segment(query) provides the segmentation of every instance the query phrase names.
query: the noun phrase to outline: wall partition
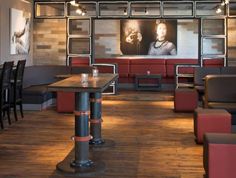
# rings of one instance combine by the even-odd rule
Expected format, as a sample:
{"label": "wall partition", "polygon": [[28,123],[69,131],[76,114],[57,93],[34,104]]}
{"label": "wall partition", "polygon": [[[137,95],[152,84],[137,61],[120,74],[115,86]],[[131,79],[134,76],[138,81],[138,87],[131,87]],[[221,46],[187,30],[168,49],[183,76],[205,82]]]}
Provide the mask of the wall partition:
{"label": "wall partition", "polygon": [[[227,27],[229,18],[234,19],[236,12],[236,2],[230,0],[229,4],[221,4],[221,1],[111,1],[98,1],[78,1],[78,5],[67,1],[65,2],[45,2],[35,1],[35,19],[66,19],[67,28],[66,41],[66,47],[67,65],[72,57],[89,58],[90,64],[94,63],[94,59],[95,51],[102,48],[96,47],[95,24],[100,20],[114,20],[131,19],[148,20],[155,19],[166,20],[175,19],[181,21],[181,24],[186,24],[185,20],[198,19],[198,31],[196,32],[198,36],[196,50],[200,65],[203,65],[205,60],[214,59],[220,59],[224,60],[224,65],[227,65],[228,45],[228,32]],[[230,43],[230,52],[234,51],[234,45],[231,38]],[[109,24],[107,24],[108,36],[113,36],[109,32]],[[234,60],[232,56],[230,60]],[[220,7],[220,13],[218,10]]]}

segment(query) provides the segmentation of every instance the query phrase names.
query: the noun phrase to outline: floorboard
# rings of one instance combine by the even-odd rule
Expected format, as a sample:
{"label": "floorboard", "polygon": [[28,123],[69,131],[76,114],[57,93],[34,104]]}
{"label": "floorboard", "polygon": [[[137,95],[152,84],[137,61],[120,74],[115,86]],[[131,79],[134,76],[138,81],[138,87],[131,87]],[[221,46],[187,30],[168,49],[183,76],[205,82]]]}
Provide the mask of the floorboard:
{"label": "floorboard", "polygon": [[[120,95],[108,97],[107,95],[103,101],[103,128],[102,133],[104,138],[115,140],[116,144],[114,148],[90,149],[90,155],[105,162],[106,166],[106,170],[102,173],[89,177],[104,178],[202,178],[204,173],[202,165],[202,146],[194,144],[193,121],[191,113],[174,113],[171,93],[149,92],[122,92]],[[25,112],[25,118],[13,123],[4,130],[0,132],[0,178],[26,178],[43,177],[58,178],[66,176],[56,171],[55,167],[58,162],[64,159],[73,147],[73,142],[69,139],[73,135],[74,121],[74,116],[71,114],[59,114],[52,108],[39,112],[35,112],[31,111]]]}

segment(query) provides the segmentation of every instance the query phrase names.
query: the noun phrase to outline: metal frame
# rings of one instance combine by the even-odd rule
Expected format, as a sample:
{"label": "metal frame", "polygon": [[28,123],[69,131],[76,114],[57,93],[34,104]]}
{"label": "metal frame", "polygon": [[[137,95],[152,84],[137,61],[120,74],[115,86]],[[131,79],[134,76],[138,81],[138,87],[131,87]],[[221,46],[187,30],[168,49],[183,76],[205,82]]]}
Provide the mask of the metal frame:
{"label": "metal frame", "polygon": [[[34,3],[35,15],[36,13],[36,6],[38,3],[43,4],[51,4],[59,3],[64,4],[64,16],[57,16],[53,17],[43,16],[42,17],[34,15],[35,18],[46,18],[50,19],[55,18],[67,18],[67,31],[68,29],[67,36],[67,59],[66,63],[68,64],[69,59],[72,57],[89,57],[90,61],[89,60],[90,66],[94,61],[94,51],[93,53],[94,45],[94,38],[93,24],[95,19],[118,19],[141,18],[169,18],[176,19],[174,18],[185,19],[200,19],[199,26],[200,31],[199,32],[199,61],[200,65],[202,65],[204,58],[224,58],[224,66],[228,62],[226,61],[227,51],[227,38],[226,23],[227,25],[226,18],[229,17],[236,17],[236,15],[230,16],[229,4],[225,6],[225,13],[222,15],[217,14],[213,15],[197,15],[197,5],[201,3],[202,4],[206,4],[210,3],[215,5],[220,4],[220,0],[210,1],[188,1],[190,0],[182,1],[180,0],[176,1],[172,0],[168,1],[151,1],[147,2],[143,0],[138,2],[138,0],[134,1],[129,0],[127,1],[111,1],[113,2],[105,1],[100,2],[96,1],[80,1],[81,4],[95,4],[96,12],[96,16],[70,16],[68,12],[68,2],[52,2],[50,1],[46,2],[42,2],[36,1]],[[203,54],[203,38],[224,38],[224,55],[207,55]],[[204,35],[202,32],[202,21],[206,19],[225,19],[224,22],[225,27],[224,31],[224,35]],[[89,38],[90,40],[90,54],[70,54],[68,50],[69,40],[71,38],[78,38],[76,37]],[[86,37],[82,35],[69,35],[69,28],[68,23],[70,19],[79,19],[77,20],[90,19],[90,36]],[[175,16],[177,15],[164,15],[164,6],[169,3],[177,4],[180,3],[192,3],[192,16],[181,15]],[[160,4],[160,15],[132,15],[132,4],[141,4],[150,3],[156,4],[154,3]],[[115,16],[109,15],[101,15],[101,4],[127,4],[127,15],[119,15]],[[230,3],[236,3],[236,1],[230,1]]]}
{"label": "metal frame", "polygon": [[193,87],[193,84],[183,83],[179,83],[179,78],[192,78],[195,76],[192,74],[180,74],[179,72],[179,68],[190,67],[200,67],[200,65],[198,64],[176,64],[175,67],[175,80],[176,88],[178,88],[182,86],[183,87]]}
{"label": "metal frame", "polygon": [[94,1],[87,1],[85,2],[81,1],[78,3],[83,5],[84,4],[92,4],[90,5],[94,4],[95,6],[95,10],[96,10],[95,14],[97,15],[93,16],[78,16],[80,15],[76,16],[69,15],[68,10],[69,5],[67,5],[71,3],[70,2],[66,2],[65,6],[67,7],[65,7],[66,11],[66,17],[73,18],[78,18],[83,19],[83,18],[87,19],[85,18],[97,17],[98,7],[96,2]]}
{"label": "metal frame", "polygon": [[[106,1],[101,1],[103,2],[98,2],[99,11],[98,16],[98,18],[106,17],[113,18],[125,18],[130,17],[130,3],[127,1],[114,1],[110,2]],[[101,15],[101,4],[125,4],[127,5],[126,9],[127,11],[127,15]]]}
{"label": "metal frame", "polygon": [[[193,18],[194,16],[194,6],[195,8],[194,3],[193,1],[162,1],[162,5],[163,9],[162,13],[162,17],[164,17],[169,18],[167,17],[176,18],[184,18],[182,17],[189,18]],[[189,3],[192,4],[192,15],[164,15],[165,9],[165,4],[175,4],[177,5],[181,3],[182,4],[187,3],[185,4]]]}
{"label": "metal frame", "polygon": [[[69,35],[68,40],[67,47],[67,51],[68,55],[72,55],[70,56],[77,55],[91,55],[91,37],[70,37]],[[85,53],[87,54],[83,53],[79,54],[80,53],[70,53],[70,48],[69,47],[70,43],[70,39],[89,39],[89,53]]]}
{"label": "metal frame", "polygon": [[224,34],[220,35],[207,35],[203,34],[203,28],[201,30],[201,36],[210,37],[225,37],[226,35],[226,18],[224,17],[203,17],[205,18],[201,18],[201,27],[203,27],[203,22],[205,20],[224,20]]}
{"label": "metal frame", "polygon": [[[135,2],[130,2],[130,15],[131,19],[133,17],[138,18],[136,17],[141,18],[155,18],[159,17],[160,19],[161,15],[161,1],[149,1],[151,2],[143,1],[133,1]],[[133,5],[135,4],[159,4],[160,8],[160,14],[158,15],[132,15],[132,5]]]}
{"label": "metal frame", "polygon": [[215,5],[219,4],[219,6],[221,2],[219,1],[195,1],[195,10],[194,8],[195,12],[195,17],[223,17],[227,16],[227,9],[225,6],[225,13],[221,15],[216,15],[218,14],[212,15],[197,15],[197,5],[198,3],[201,4],[199,3],[204,4],[204,3],[207,4],[217,4]]}
{"label": "metal frame", "polygon": [[[118,65],[113,63],[114,64],[110,63],[109,64],[107,63],[94,63],[90,65],[95,67],[98,66],[112,67],[113,69],[113,74],[117,74],[118,72]],[[103,94],[117,94],[117,87],[118,83],[119,82],[115,81],[110,85],[112,88],[112,92],[103,92]]]}
{"label": "metal frame", "polygon": [[[53,2],[49,1],[50,2],[41,2],[38,1],[34,2],[34,18],[43,19],[62,19],[66,17],[66,11],[67,13],[66,9],[65,2],[58,2],[60,1],[56,2],[57,1]],[[36,16],[37,12],[36,14],[37,10],[37,4],[61,4],[64,6],[63,10],[64,8],[64,15],[62,16]]]}
{"label": "metal frame", "polygon": [[[67,22],[68,20],[67,25],[67,33],[68,37],[81,37],[82,38],[91,37],[91,19],[89,18],[67,18]],[[87,35],[80,35],[70,34],[69,31],[70,27],[69,29],[70,24],[70,20],[71,22],[72,20],[76,20],[85,21],[85,20],[89,21],[89,34]]]}

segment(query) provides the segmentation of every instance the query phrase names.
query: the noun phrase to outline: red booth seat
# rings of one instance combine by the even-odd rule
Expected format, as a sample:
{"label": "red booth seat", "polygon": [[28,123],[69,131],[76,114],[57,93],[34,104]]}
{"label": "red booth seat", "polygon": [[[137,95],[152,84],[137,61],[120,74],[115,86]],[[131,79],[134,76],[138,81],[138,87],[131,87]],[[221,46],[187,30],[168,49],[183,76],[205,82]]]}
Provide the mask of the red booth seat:
{"label": "red booth seat", "polygon": [[74,111],[75,103],[75,96],[74,92],[64,92],[60,91],[60,93],[58,90],[57,95],[57,112],[72,112]]}

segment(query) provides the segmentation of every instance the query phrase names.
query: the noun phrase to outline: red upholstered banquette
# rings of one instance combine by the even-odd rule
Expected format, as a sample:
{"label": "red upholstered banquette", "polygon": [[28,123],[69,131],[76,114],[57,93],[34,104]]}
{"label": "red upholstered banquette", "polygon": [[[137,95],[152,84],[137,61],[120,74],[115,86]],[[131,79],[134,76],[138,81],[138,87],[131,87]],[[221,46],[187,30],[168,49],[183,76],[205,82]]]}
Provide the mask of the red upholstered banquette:
{"label": "red upholstered banquette", "polygon": [[[170,59],[172,58],[165,59],[157,58],[159,59],[143,58],[127,58],[121,57],[123,58],[99,58],[95,59],[95,63],[116,63],[118,66],[119,79],[119,83],[133,83],[135,75],[140,74],[146,74],[148,70],[152,74],[161,74],[162,76],[162,82],[165,83],[173,83],[176,81],[174,80],[175,74],[175,65],[178,64],[198,64],[198,60],[196,59],[187,58],[181,59]],[[206,67],[221,67],[225,64],[224,63],[223,59],[212,59],[208,60],[203,60],[203,65]],[[88,58],[81,58],[75,57],[71,59],[71,65],[74,66],[84,66],[89,65],[89,61]],[[180,68],[179,71],[181,73],[186,73],[193,74],[194,72],[194,68],[192,67],[186,67],[184,68]],[[111,68],[107,68],[103,67],[105,68],[100,68],[100,71],[104,73],[105,72],[110,72]]]}

